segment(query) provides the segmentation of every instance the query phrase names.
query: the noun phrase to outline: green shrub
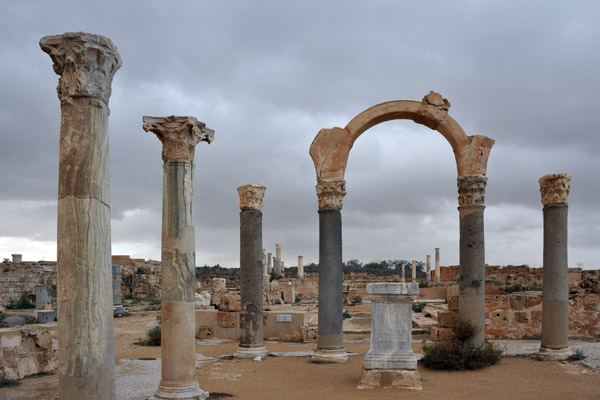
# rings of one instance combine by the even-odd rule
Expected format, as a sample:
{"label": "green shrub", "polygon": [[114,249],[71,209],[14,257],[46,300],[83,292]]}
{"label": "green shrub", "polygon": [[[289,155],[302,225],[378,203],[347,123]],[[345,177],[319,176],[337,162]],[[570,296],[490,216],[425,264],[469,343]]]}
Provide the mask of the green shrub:
{"label": "green shrub", "polygon": [[161,344],[161,326],[159,325],[148,331],[146,339],[141,339],[136,343],[138,344],[146,346],[160,346]]}
{"label": "green shrub", "polygon": [[3,379],[0,379],[0,388],[15,387],[20,386],[21,384],[21,382],[14,380],[5,378],[1,378]]}
{"label": "green shrub", "polygon": [[425,303],[414,303],[412,306],[412,308],[413,312],[418,313],[422,312],[422,311],[425,307],[426,306]]}
{"label": "green shrub", "polygon": [[161,305],[161,299],[156,298],[152,298],[150,299],[149,300],[149,304],[152,305]]}
{"label": "green shrub", "polygon": [[567,361],[579,361],[583,360],[587,358],[584,354],[582,350],[576,350],[574,354],[570,355],[567,359]]}
{"label": "green shrub", "polygon": [[541,285],[533,285],[528,288],[529,291],[543,291],[543,286]]}
{"label": "green shrub", "polygon": [[225,398],[236,397],[233,395],[228,393],[220,392],[211,392],[208,397],[207,400],[215,400]]}
{"label": "green shrub", "polygon": [[27,376],[27,378],[33,378],[47,376],[53,375],[53,373],[48,371],[41,371]]}
{"label": "green shrub", "polygon": [[430,346],[423,346],[424,356],[421,361],[425,366],[432,369],[453,370],[472,370],[485,368],[495,364],[500,361],[502,351],[493,347],[490,343],[478,347],[469,345],[469,340],[472,339],[477,332],[477,328],[471,324],[460,320],[457,327],[453,328],[453,334],[451,338],[440,341]]}
{"label": "green shrub", "polygon": [[347,319],[352,318],[351,314],[350,314],[346,311],[344,311],[343,314],[343,319]]}
{"label": "green shrub", "polygon": [[355,297],[351,299],[351,303],[353,304],[357,304],[362,303],[362,297],[360,295],[356,295]]}
{"label": "green shrub", "polygon": [[430,318],[433,316],[429,313],[426,313],[424,316],[425,317]]}
{"label": "green shrub", "polygon": [[506,287],[504,291],[505,294],[508,294],[516,292],[521,292],[526,291],[526,288],[520,284],[517,283],[517,284],[510,286]]}
{"label": "green shrub", "polygon": [[7,305],[6,304],[6,309],[12,310],[17,309],[28,309],[35,308],[35,304],[34,304],[29,300],[32,295],[31,291],[24,291],[18,300],[10,299]]}

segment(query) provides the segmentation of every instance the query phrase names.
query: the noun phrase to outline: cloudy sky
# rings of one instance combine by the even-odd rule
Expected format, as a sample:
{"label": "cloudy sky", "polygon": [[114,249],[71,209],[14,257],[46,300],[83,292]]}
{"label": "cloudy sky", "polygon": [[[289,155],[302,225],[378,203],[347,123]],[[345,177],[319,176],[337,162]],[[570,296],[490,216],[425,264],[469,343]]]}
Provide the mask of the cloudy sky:
{"label": "cloudy sky", "polygon": [[[600,59],[600,5],[596,2],[502,1],[355,2],[341,1],[273,1],[113,1],[103,2],[29,1],[0,3],[0,169],[0,258],[21,252],[26,260],[56,260],[56,211],[60,106],[55,90],[58,80],[48,56],[37,45],[41,36],[83,30],[108,36],[118,48],[124,64],[114,77],[110,109],[111,196],[113,253],[160,260],[162,168],[161,146],[155,135],[142,131],[142,116],[193,115],[216,131],[214,143],[197,146],[195,185],[196,264],[239,266],[239,199],[235,187],[255,181],[267,186],[263,210],[263,244],[271,252],[281,242],[286,265],[294,265],[299,254],[308,262],[318,262],[318,223],[315,169],[307,151],[320,128],[344,127],[355,115],[376,104],[392,100],[419,100],[432,89],[451,101],[450,114],[469,135],[483,134],[496,140],[489,159],[485,218],[487,263],[542,265],[542,215],[538,179],[548,173],[566,172],[573,176],[569,206],[569,266],[600,267],[600,168],[597,157],[600,140],[597,130]],[[344,259],[372,260],[398,258],[422,260],[440,246],[442,265],[458,264],[458,227],[456,167],[451,147],[439,133],[409,121],[390,121],[371,128],[358,139],[349,156],[343,214]]]}

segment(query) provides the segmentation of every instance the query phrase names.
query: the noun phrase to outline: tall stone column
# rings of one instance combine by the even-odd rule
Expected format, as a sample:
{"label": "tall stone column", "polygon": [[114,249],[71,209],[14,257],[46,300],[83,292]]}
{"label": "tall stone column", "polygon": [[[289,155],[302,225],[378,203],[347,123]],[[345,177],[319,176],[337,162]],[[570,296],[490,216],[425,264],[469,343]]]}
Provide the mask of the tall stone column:
{"label": "tall stone column", "polygon": [[416,281],[417,276],[416,273],[416,260],[412,260],[412,271],[411,280],[412,282]]}
{"label": "tall stone column", "polygon": [[281,275],[283,274],[282,262],[281,257],[281,246],[280,244],[276,244],[276,254],[274,264],[276,274]]}
{"label": "tall stone column", "polygon": [[194,303],[195,299],[195,235],[193,215],[193,178],[195,146],[201,141],[212,143],[215,133],[193,117],[182,116],[156,117],[143,116],[143,129],[147,132],[153,132],[162,143],[163,175],[163,204],[161,280],[162,302],[161,368],[161,381],[155,397],[167,399],[204,399],[209,395],[200,389],[196,378],[195,323]]}
{"label": "tall stone column", "polygon": [[298,256],[298,276],[299,278],[303,278],[304,274],[303,265],[303,256]]}
{"label": "tall stone column", "polygon": [[267,268],[266,251],[266,249],[262,249],[262,253],[263,269],[263,275],[268,275]]}
{"label": "tall stone column", "polygon": [[440,282],[440,276],[441,272],[440,267],[440,257],[439,248],[435,248],[435,282]]}
{"label": "tall stone column", "polygon": [[[469,322],[477,329],[477,333],[471,340],[471,345],[480,346],[484,344],[485,282],[485,253],[484,230],[484,201],[487,178],[482,175],[459,176],[457,181],[459,197],[460,235],[459,255],[460,263],[459,290],[459,313],[460,319]],[[438,253],[436,248],[436,269]]]}
{"label": "tall stone column", "polygon": [[426,257],[426,281],[429,282],[430,282],[431,278],[431,270],[430,261],[431,257],[432,256],[428,255]]}
{"label": "tall stone column", "polygon": [[319,204],[319,280],[318,297],[319,301],[318,310],[318,338],[317,349],[313,357],[313,361],[336,362],[347,362],[347,356],[343,340],[343,276],[342,253],[342,226],[341,211],[343,204],[343,198],[346,193],[344,180],[331,182],[319,182],[316,187]]}
{"label": "tall stone column", "polygon": [[109,172],[108,104],[111,93],[112,78],[122,64],[117,48],[110,39],[99,35],[80,32],[53,36],[46,36],[40,40],[41,49],[51,57],[54,71],[60,76],[57,92],[61,103],[61,126],[60,133],[57,238],[57,297],[60,319],[58,325],[58,361],[59,389],[61,399],[115,399],[113,315]]}
{"label": "tall stone column", "polygon": [[241,284],[240,341],[239,346],[234,355],[237,358],[254,358],[258,356],[263,357],[268,353],[264,345],[263,338],[263,280],[262,275],[263,267],[261,250],[262,246],[262,208],[265,186],[255,183],[241,186],[237,188],[240,198],[240,266]]}
{"label": "tall stone column", "polygon": [[543,275],[542,330],[542,341],[539,353],[540,358],[559,360],[565,360],[572,352],[568,344],[569,307],[568,300],[568,255],[567,251],[568,235],[567,219],[568,215],[568,201],[571,177],[564,173],[547,175],[539,179],[544,220]]}
{"label": "tall stone column", "polygon": [[267,274],[270,275],[272,271],[272,253],[268,252],[270,253],[267,253]]}
{"label": "tall stone column", "polygon": [[406,264],[401,264],[401,282],[405,282],[406,280],[406,276],[405,278],[406,273],[405,268],[406,268]]}

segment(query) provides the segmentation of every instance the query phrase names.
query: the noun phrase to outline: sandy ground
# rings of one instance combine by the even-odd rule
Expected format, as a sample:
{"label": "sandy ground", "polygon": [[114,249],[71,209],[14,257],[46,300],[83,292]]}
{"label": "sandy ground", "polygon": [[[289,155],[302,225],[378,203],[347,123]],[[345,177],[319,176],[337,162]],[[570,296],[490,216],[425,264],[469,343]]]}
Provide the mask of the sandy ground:
{"label": "sandy ground", "polygon": [[[497,365],[484,370],[467,372],[446,372],[434,371],[419,367],[423,383],[423,391],[410,391],[390,388],[386,389],[358,390],[357,385],[362,367],[364,353],[368,350],[368,342],[346,343],[346,351],[360,354],[349,357],[348,363],[338,365],[309,363],[310,357],[290,357],[286,356],[268,357],[262,361],[227,359],[219,358],[234,352],[237,347],[237,342],[205,341],[198,344],[199,361],[197,370],[200,387],[204,390],[213,393],[225,393],[240,399],[286,399],[425,399],[542,399],[600,399],[600,371],[575,363],[541,362],[526,358],[505,358]],[[160,347],[145,347],[133,344],[144,335],[147,322],[154,321],[158,312],[143,312],[115,319],[115,345],[117,361],[117,390],[120,399],[141,400],[149,397],[158,385],[160,377],[160,359]],[[58,399],[57,376],[25,379],[19,388],[0,389],[0,399],[12,400],[21,399]],[[272,352],[284,353],[315,350],[315,343],[306,344],[267,342],[266,347]],[[421,352],[421,344],[416,343],[413,348],[416,353]],[[353,335],[354,340],[361,335]]]}

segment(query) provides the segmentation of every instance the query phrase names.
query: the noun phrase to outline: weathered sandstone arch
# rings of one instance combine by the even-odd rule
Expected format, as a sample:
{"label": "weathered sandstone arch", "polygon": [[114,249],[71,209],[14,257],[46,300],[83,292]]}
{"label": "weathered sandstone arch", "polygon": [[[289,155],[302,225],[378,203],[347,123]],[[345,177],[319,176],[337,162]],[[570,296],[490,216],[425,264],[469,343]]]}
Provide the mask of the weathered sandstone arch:
{"label": "weathered sandstone arch", "polygon": [[317,183],[316,189],[319,200],[320,231],[319,278],[319,342],[315,358],[330,361],[345,361],[347,357],[343,346],[342,325],[342,287],[343,281],[342,262],[341,215],[343,198],[346,193],[345,172],[350,151],[357,138],[371,127],[388,120],[407,119],[426,126],[441,133],[451,145],[455,156],[458,178],[460,226],[460,262],[461,266],[459,306],[461,318],[472,322],[480,331],[474,340],[475,344],[483,344],[485,285],[485,267],[483,225],[483,217],[487,162],[490,150],[494,143],[493,139],[481,135],[467,136],[463,129],[448,113],[451,104],[439,94],[432,91],[421,102],[405,100],[385,102],[372,107],[360,113],[343,128],[322,129],[311,143],[310,153],[316,169]]}

